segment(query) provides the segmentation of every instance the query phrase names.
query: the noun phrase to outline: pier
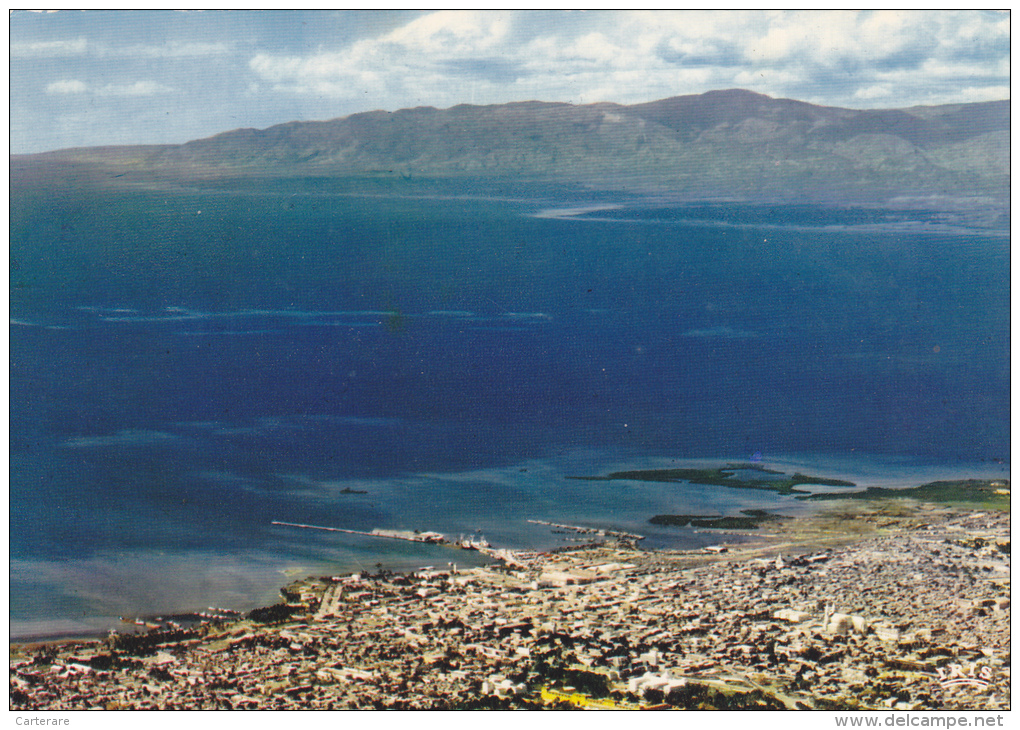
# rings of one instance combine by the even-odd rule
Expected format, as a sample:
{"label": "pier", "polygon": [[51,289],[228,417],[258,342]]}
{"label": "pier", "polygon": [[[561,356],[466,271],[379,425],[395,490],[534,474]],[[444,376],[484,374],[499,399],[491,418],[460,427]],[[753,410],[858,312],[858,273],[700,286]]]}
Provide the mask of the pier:
{"label": "pier", "polygon": [[279,521],[271,521],[272,525],[337,532],[356,535],[402,540],[411,542],[435,544],[450,544],[443,534],[435,532],[421,532],[375,529],[371,531],[363,531],[340,528]]}
{"label": "pier", "polygon": [[637,541],[644,540],[645,536],[636,534],[599,528],[588,527],[557,523],[541,520],[536,520],[528,519],[528,523],[535,524],[577,532],[581,534],[596,534],[594,535]]}
{"label": "pier", "polygon": [[374,529],[370,531],[362,531],[343,528],[277,521],[271,521],[272,525],[343,533],[371,537],[402,540],[417,543],[441,545],[466,550],[474,550],[495,560],[502,561],[508,565],[523,567],[534,554],[527,551],[517,551],[506,549],[496,549],[482,537],[474,539],[461,538],[455,541],[447,539],[442,533],[428,531],[424,532]]}

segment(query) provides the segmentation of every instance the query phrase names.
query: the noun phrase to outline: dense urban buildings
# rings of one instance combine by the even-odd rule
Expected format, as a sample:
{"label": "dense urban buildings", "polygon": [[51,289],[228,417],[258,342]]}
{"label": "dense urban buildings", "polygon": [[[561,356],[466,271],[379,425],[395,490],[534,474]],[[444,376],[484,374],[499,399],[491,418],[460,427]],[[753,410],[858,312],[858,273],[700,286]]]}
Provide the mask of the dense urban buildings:
{"label": "dense urban buildings", "polygon": [[212,620],[189,627],[164,624],[145,634],[111,636],[108,640],[13,647],[11,658],[11,709],[528,708],[556,705],[590,708],[848,709],[1008,709],[1010,679],[1009,522],[1008,513],[963,511],[941,506],[877,502],[838,507],[816,516],[782,523],[767,538],[710,552],[651,552],[622,540],[543,554],[505,552],[506,559],[478,569],[423,569],[411,574],[357,574],[301,580],[284,589],[284,603],[254,611],[244,620]]}

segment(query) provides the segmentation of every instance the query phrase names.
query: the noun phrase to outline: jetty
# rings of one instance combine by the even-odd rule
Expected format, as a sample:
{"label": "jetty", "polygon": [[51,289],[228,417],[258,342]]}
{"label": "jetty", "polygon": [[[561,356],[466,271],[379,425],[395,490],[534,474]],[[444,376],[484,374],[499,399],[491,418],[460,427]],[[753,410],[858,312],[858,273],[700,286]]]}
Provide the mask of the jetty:
{"label": "jetty", "polygon": [[412,542],[435,544],[451,544],[441,533],[429,531],[424,532],[412,531],[374,529],[370,531],[364,531],[333,527],[278,521],[272,521],[271,525],[336,532],[373,537],[402,540]]}
{"label": "jetty", "polygon": [[518,566],[526,565],[530,555],[526,552],[495,548],[483,537],[465,539],[462,535],[458,540],[451,540],[441,533],[430,531],[416,531],[376,529],[364,531],[341,528],[280,521],[271,521],[272,525],[343,533],[371,537],[401,540],[417,543],[440,545],[478,552],[495,560]]}
{"label": "jetty", "polygon": [[534,520],[530,519],[526,521],[531,524],[536,524],[560,529],[573,531],[582,534],[593,534],[598,536],[637,541],[644,540],[645,536],[628,532],[581,526],[557,523],[541,520]]}

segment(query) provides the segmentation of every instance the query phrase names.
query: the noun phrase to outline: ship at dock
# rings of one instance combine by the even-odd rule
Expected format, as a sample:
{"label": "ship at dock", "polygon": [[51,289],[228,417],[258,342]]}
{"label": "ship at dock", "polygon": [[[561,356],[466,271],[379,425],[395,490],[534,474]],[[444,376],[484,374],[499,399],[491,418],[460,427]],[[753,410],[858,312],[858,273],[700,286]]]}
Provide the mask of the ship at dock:
{"label": "ship at dock", "polygon": [[491,547],[490,543],[485,540],[484,536],[477,538],[466,538],[462,535],[455,544],[462,549],[469,550],[483,550]]}

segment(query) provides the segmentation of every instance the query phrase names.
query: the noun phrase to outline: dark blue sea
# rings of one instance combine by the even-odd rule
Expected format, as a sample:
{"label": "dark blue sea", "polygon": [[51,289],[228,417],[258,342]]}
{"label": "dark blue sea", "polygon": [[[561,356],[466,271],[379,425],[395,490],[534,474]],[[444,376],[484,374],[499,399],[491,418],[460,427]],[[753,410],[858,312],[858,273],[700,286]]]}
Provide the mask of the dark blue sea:
{"label": "dark blue sea", "polygon": [[465,561],[466,552],[270,525],[274,520],[358,529],[395,528],[483,536],[497,546],[545,549],[563,544],[563,536],[525,521],[534,518],[644,533],[653,547],[691,547],[719,540],[709,533],[647,524],[661,513],[732,514],[751,505],[796,512],[804,503],[765,492],[693,485],[569,480],[616,470],[746,462],[873,485],[909,486],[951,476],[1009,477],[1009,231],[945,211],[667,201],[562,188],[348,184],[319,180],[183,187],[167,183],[114,187],[85,179],[15,181],[11,207],[10,449],[11,624],[14,637],[83,632],[111,625],[112,617],[219,606],[243,609],[268,601],[293,575]]}

